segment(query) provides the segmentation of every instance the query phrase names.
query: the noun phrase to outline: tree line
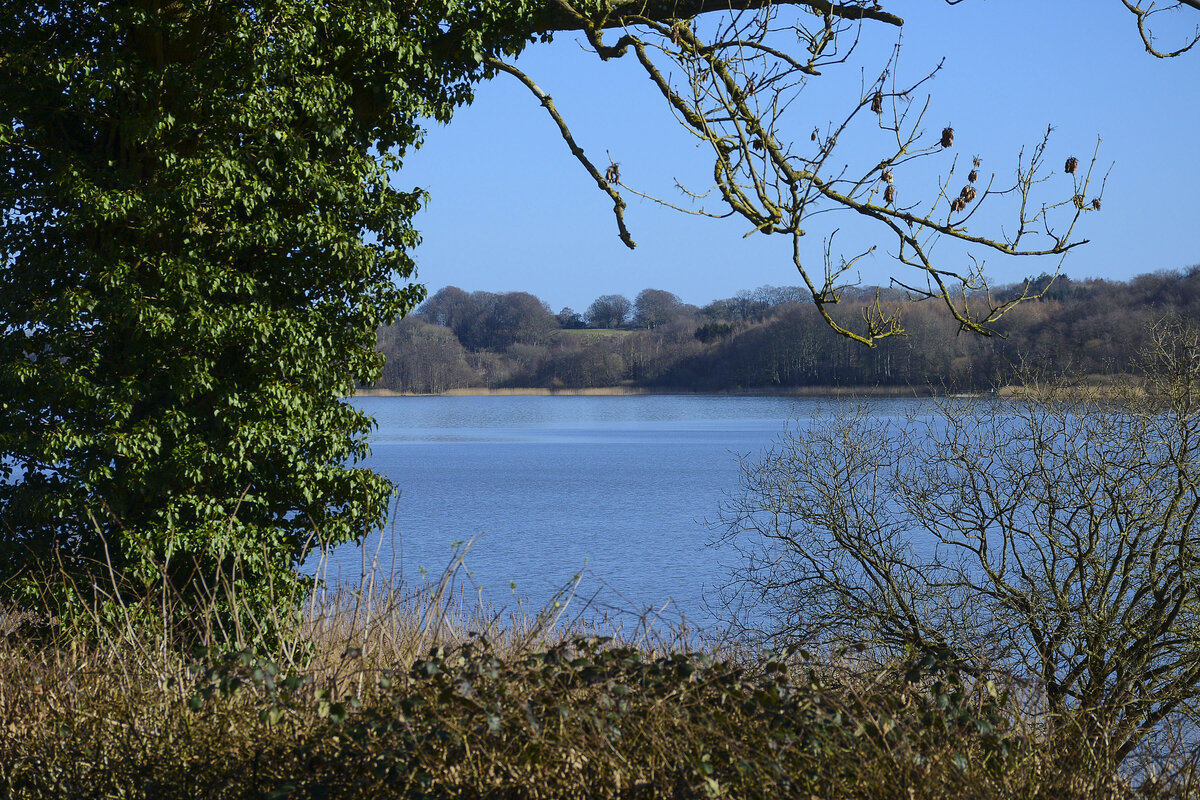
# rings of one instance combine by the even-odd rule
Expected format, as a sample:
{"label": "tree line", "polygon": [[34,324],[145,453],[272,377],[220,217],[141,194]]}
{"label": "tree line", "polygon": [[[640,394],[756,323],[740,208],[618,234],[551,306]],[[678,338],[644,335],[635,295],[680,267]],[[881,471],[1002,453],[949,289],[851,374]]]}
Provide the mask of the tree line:
{"label": "tree line", "polygon": [[[434,294],[410,317],[379,331],[379,350],[387,359],[378,388],[415,393],[435,393],[464,388],[529,388],[574,389],[620,385],[663,390],[722,391],[816,386],[939,385],[959,389],[983,388],[1012,379],[1015,371],[1034,365],[1050,371],[1102,375],[1127,371],[1154,321],[1171,316],[1200,318],[1200,267],[1179,271],[1157,271],[1122,281],[1043,275],[1028,280],[1041,297],[1013,307],[998,323],[998,335],[987,337],[961,335],[959,324],[932,303],[911,301],[901,290],[871,287],[845,290],[831,313],[848,321],[868,307],[902,316],[908,336],[883,340],[873,349],[828,333],[827,325],[803,287],[759,287],[697,307],[662,289],[645,289],[632,300],[616,293],[598,297],[584,312],[565,307],[556,313],[536,296],[525,292],[494,293],[447,287]],[[1024,282],[992,293],[999,298],[1027,291]]]}

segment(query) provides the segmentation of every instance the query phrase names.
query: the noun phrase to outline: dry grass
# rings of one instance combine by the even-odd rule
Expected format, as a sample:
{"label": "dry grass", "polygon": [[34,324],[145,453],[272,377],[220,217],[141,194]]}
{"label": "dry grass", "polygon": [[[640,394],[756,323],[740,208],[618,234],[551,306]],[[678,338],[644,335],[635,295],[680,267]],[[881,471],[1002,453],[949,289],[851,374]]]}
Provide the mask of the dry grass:
{"label": "dry grass", "polygon": [[[164,632],[116,624],[73,633],[5,616],[0,645],[0,798],[320,798],[324,797],[639,798],[1026,798],[1193,796],[1184,776],[1172,774],[1141,794],[1085,765],[1064,764],[1012,694],[988,691],[927,660],[882,669],[854,667],[847,657],[780,656],[749,650],[718,652],[689,649],[685,637],[597,631],[581,612],[570,618],[572,586],[539,613],[503,617],[456,592],[456,567],[435,582],[412,590],[371,576],[357,588],[317,593],[269,653],[212,633],[220,627],[206,622],[196,648],[179,649]],[[131,608],[130,619],[155,619]]]}
{"label": "dry grass", "polygon": [[593,340],[611,338],[624,338],[638,331],[631,329],[625,329],[575,328],[570,329],[560,329],[555,335],[560,338],[571,339]]}

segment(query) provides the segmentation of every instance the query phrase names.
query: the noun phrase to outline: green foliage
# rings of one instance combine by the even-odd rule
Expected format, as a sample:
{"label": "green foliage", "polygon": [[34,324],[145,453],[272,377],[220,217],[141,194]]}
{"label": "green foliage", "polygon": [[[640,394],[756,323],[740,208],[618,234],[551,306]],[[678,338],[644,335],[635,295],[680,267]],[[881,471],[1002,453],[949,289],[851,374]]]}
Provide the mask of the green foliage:
{"label": "green foliage", "polygon": [[352,464],[366,454],[370,420],[339,399],[380,374],[374,331],[412,309],[424,290],[401,282],[414,270],[407,252],[419,239],[411,224],[424,193],[393,188],[387,175],[420,140],[422,117],[446,121],[481,76],[484,55],[521,49],[527,4],[480,1],[408,4],[365,0],[329,5],[279,0],[251,3],[75,3],[9,2],[0,18],[0,522],[0,555],[7,567],[6,597],[28,597],[32,572],[64,568],[76,581],[58,591],[61,601],[90,603],[97,578],[111,590],[134,591],[167,572],[183,596],[236,583],[246,601],[295,581],[295,568],[313,544],[352,541],[380,523],[392,489],[384,479]]}
{"label": "green foliage", "polygon": [[727,338],[735,332],[735,323],[717,321],[703,324],[697,328],[694,335],[696,339],[705,344],[715,341]]}

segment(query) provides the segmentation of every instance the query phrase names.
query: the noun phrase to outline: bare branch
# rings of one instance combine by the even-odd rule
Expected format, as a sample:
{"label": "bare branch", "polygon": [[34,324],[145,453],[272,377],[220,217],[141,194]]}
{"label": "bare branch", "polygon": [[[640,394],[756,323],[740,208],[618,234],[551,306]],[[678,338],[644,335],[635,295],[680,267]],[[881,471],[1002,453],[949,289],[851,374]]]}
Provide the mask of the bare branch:
{"label": "bare branch", "polygon": [[1101,394],[1063,384],[1028,389],[1024,402],[944,399],[903,420],[857,403],[787,431],[761,460],[743,462],[743,491],[723,505],[724,541],[744,556],[725,597],[747,619],[773,644],[799,643],[807,647],[863,646],[882,660],[909,652],[950,651],[976,677],[1009,675],[1035,684],[1052,716],[1045,721],[1047,735],[1067,727],[1108,766],[1119,764],[1162,725],[1200,700],[1200,530],[1200,334],[1180,323],[1157,328],[1140,377]]}
{"label": "bare branch", "polygon": [[[809,147],[787,137],[786,113],[809,81],[827,67],[844,62],[858,45],[858,33],[850,23],[828,15],[809,22],[771,9],[752,14],[732,14],[701,36],[696,24],[629,17],[636,27],[627,29],[613,46],[605,44],[598,28],[586,33],[601,58],[615,58],[631,51],[685,129],[709,147],[713,160],[713,185],[706,191],[687,190],[689,197],[715,195],[729,212],[748,221],[750,232],[791,237],[791,259],[827,323],[838,333],[867,345],[904,332],[897,318],[864,308],[861,328],[853,330],[835,322],[825,307],[841,301],[840,284],[872,247],[853,257],[833,256],[827,244],[815,276],[803,245],[807,221],[820,214],[848,211],[880,224],[896,241],[895,259],[926,277],[925,289],[910,280],[895,280],[918,297],[943,301],[962,329],[990,336],[992,324],[1016,303],[1035,295],[1028,290],[1002,303],[993,302],[981,264],[970,257],[970,268],[947,267],[933,261],[935,240],[944,238],[1014,256],[1061,256],[1084,242],[1070,238],[1076,221],[1091,207],[1077,201],[1092,173],[1076,177],[1066,195],[1052,202],[1032,202],[1034,192],[1047,178],[1044,168],[1045,139],[1017,169],[1017,182],[1009,189],[996,189],[991,181],[980,195],[974,176],[960,188],[949,188],[955,166],[927,208],[896,205],[896,174],[919,160],[935,158],[953,147],[954,133],[948,126],[931,144],[922,139],[924,110],[910,118],[912,96],[934,73],[903,87],[895,85],[897,53],[840,122],[812,132]],[[852,178],[831,159],[839,140],[868,113],[876,114],[878,130],[891,136],[893,144]],[[1010,195],[1016,197],[1016,229],[1008,236],[974,232],[966,225],[982,204]],[[802,49],[794,56],[772,42],[800,41]],[[1049,216],[1063,217],[1058,230]]]}
{"label": "bare branch", "polygon": [[1173,58],[1189,51],[1200,41],[1200,25],[1196,28],[1195,32],[1187,43],[1177,49],[1164,51],[1158,49],[1154,42],[1154,36],[1149,24],[1152,17],[1157,14],[1177,10],[1185,6],[1200,11],[1200,0],[1182,0],[1161,8],[1155,8],[1155,4],[1151,3],[1144,7],[1142,3],[1129,0],[1121,0],[1126,9],[1135,15],[1139,34],[1147,52],[1158,58]]}
{"label": "bare branch", "polygon": [[612,181],[600,173],[575,140],[569,128],[550,97],[526,74],[514,66],[490,57],[486,61],[488,66],[511,75],[520,80],[541,103],[558,127],[573,156],[580,162],[596,182],[599,188],[604,191],[612,198],[614,205],[614,213],[621,241],[631,249],[636,248],[636,244],[623,221],[626,204],[621,196],[613,187],[612,183],[619,183],[619,177]]}
{"label": "bare branch", "polygon": [[[820,215],[838,213],[865,220],[892,243],[887,252],[904,270],[890,279],[917,298],[942,302],[963,331],[992,336],[995,322],[1020,302],[1041,296],[1032,286],[998,301],[992,294],[980,251],[1015,257],[1062,257],[1088,240],[1073,236],[1083,215],[1100,212],[1106,176],[1097,171],[1098,149],[1085,173],[1077,171],[1078,162],[1058,172],[1045,163],[1049,134],[1017,159],[1014,182],[978,178],[979,159],[973,159],[966,180],[961,179],[952,126],[924,129],[929,102],[916,100],[916,94],[942,67],[906,84],[898,81],[899,43],[873,81],[866,81],[842,118],[796,135],[797,100],[811,80],[852,58],[865,25],[874,22],[901,27],[904,21],[871,0],[835,3],[818,0],[549,0],[542,29],[580,30],[603,61],[633,55],[683,128],[707,148],[712,160],[711,185],[678,187],[693,204],[707,197],[716,208],[685,208],[648,190],[604,179],[582,154],[561,117],[532,81],[514,68],[493,65],[520,77],[545,104],[574,154],[614,201],[620,226],[624,204],[613,185],[688,213],[717,217],[740,216],[747,224],[746,233],[790,237],[790,259],[832,330],[867,345],[905,332],[898,318],[867,306],[854,330],[835,322],[826,306],[838,303],[859,262],[879,245],[855,246],[856,254],[834,254],[830,235],[819,252],[807,246],[808,229]],[[1121,0],[1135,16],[1148,50],[1165,58],[1194,46],[1164,53],[1154,49],[1146,21],[1163,10],[1200,7],[1200,0],[1182,0],[1164,9]],[[853,166],[838,147],[840,137],[862,140],[870,134],[874,155]],[[997,210],[1011,215],[1006,225],[993,222]],[[960,252],[947,255],[941,241],[953,242]],[[929,186],[930,167],[943,173]]]}
{"label": "bare branch", "polygon": [[814,13],[849,20],[869,20],[899,27],[903,25],[903,19],[882,10],[876,2],[831,3],[826,0],[619,0],[606,4],[598,17],[584,14],[565,3],[554,0],[537,22],[536,29],[550,31],[581,31],[592,28],[601,30],[626,27],[633,18],[664,20],[688,19],[712,12],[724,12],[760,9],[770,5],[793,5],[808,9]]}

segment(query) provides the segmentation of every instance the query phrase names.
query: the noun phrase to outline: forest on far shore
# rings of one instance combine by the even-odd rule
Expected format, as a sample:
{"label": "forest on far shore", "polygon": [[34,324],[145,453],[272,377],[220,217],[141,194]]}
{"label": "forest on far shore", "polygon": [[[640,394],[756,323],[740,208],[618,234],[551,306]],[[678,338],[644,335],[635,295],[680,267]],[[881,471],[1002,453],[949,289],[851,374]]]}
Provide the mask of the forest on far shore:
{"label": "forest on far shore", "polygon": [[[814,386],[940,386],[963,391],[1009,382],[1020,368],[1032,366],[1058,373],[1101,375],[1127,371],[1147,340],[1149,326],[1167,317],[1200,318],[1200,264],[1183,271],[1159,271],[1120,281],[1042,275],[1030,281],[1044,296],[1015,305],[996,325],[998,335],[987,337],[962,332],[940,304],[909,301],[901,289],[848,287],[831,313],[838,320],[857,317],[878,297],[883,310],[900,309],[908,335],[886,339],[873,349],[838,336],[826,326],[803,288],[765,286],[699,307],[684,303],[669,290],[645,289],[632,300],[619,294],[599,297],[582,313],[566,307],[557,312],[527,292],[494,293],[447,287],[430,296],[412,315],[378,332],[378,348],[388,359],[376,388],[426,395],[467,388],[526,388],[571,389],[624,386],[673,391],[728,391]],[[1019,295],[1023,284],[992,290],[993,299]]]}

